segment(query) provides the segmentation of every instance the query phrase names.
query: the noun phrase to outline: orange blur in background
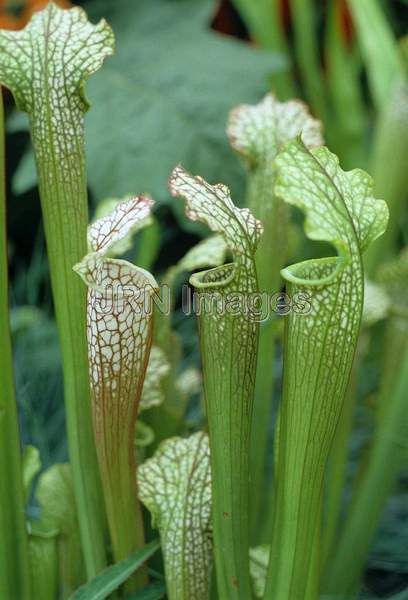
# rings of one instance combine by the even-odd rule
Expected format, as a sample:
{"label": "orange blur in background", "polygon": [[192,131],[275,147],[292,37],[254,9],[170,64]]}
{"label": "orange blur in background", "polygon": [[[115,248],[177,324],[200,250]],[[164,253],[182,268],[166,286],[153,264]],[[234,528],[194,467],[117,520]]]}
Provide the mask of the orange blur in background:
{"label": "orange blur in background", "polygon": [[[0,28],[6,29],[17,30],[23,28],[29,20],[33,13],[43,8],[47,5],[49,0],[0,0]],[[54,0],[55,3],[62,8],[68,8],[72,6],[72,3],[67,0]]]}

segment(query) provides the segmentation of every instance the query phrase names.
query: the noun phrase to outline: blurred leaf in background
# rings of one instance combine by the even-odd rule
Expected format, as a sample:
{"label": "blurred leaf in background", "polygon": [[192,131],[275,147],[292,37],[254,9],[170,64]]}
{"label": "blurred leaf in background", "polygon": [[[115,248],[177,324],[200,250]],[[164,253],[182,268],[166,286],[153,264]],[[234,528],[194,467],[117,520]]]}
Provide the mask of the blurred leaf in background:
{"label": "blurred leaf in background", "polygon": [[[107,196],[147,191],[157,200],[168,201],[167,180],[169,172],[179,162],[212,182],[222,181],[231,187],[233,198],[239,202],[243,197],[243,175],[237,160],[229,148],[225,133],[225,127],[228,111],[238,103],[256,101],[268,88],[268,80],[272,73],[286,68],[284,59],[271,51],[261,50],[210,30],[216,4],[211,0],[140,0],[136,2],[103,0],[89,3],[86,8],[92,19],[106,18],[113,28],[116,38],[116,54],[89,84],[87,90],[93,108],[86,117],[86,132],[89,184],[94,196],[99,200]],[[35,185],[35,175],[32,156],[30,152],[23,158],[14,180],[15,190],[20,193]],[[202,227],[184,220],[182,203],[173,203],[184,228],[200,232]],[[20,116],[15,118],[13,128],[18,128],[23,122]]]}

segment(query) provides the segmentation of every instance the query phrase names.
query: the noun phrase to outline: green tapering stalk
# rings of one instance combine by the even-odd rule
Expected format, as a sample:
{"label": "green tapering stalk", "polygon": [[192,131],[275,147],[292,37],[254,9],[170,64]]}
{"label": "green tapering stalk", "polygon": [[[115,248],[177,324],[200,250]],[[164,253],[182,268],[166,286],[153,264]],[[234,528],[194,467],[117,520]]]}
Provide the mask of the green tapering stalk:
{"label": "green tapering stalk", "polygon": [[402,368],[403,363],[402,359],[404,356],[408,346],[408,313],[406,317],[392,316],[389,321],[386,328],[384,342],[384,361],[383,361],[380,393],[376,407],[376,411],[375,416],[378,427],[386,420],[389,408],[389,403],[388,396],[393,388]]}
{"label": "green tapering stalk", "polygon": [[13,374],[12,349],[9,322],[8,299],[8,275],[6,218],[4,115],[3,110],[3,101],[1,96],[0,101],[0,168],[3,178],[0,184],[0,363],[1,367],[0,388],[0,554],[0,598],[18,598],[22,600],[31,600],[31,586],[27,536],[25,521],[25,506],[22,476],[22,466],[16,401]]}
{"label": "green tapering stalk", "polygon": [[320,122],[311,118],[305,105],[298,101],[279,102],[269,93],[259,104],[252,106],[242,105],[232,110],[229,117],[227,132],[232,146],[245,158],[248,168],[247,193],[247,205],[251,211],[263,224],[264,233],[258,245],[255,257],[260,291],[263,295],[263,310],[259,341],[251,452],[251,480],[253,491],[251,495],[251,531],[254,543],[258,543],[257,533],[263,519],[262,511],[265,494],[265,467],[269,426],[270,422],[274,377],[274,363],[277,321],[273,312],[273,296],[279,293],[281,285],[280,271],[287,258],[288,234],[288,208],[282,200],[275,195],[274,190],[276,171],[273,160],[284,143],[302,133],[303,139],[308,146],[315,146],[322,143]]}
{"label": "green tapering stalk", "polygon": [[34,15],[27,27],[19,32],[0,31],[0,79],[13,93],[18,107],[29,114],[31,137],[35,155],[55,310],[60,339],[64,376],[64,388],[69,448],[87,577],[93,577],[106,563],[104,543],[104,522],[102,500],[91,423],[86,338],[86,290],[72,270],[72,266],[86,254],[87,202],[84,138],[84,113],[88,107],[84,94],[84,83],[89,74],[98,69],[106,56],[112,53],[113,37],[110,28],[103,22],[92,26],[81,9],[61,10],[51,2],[44,10]]}
{"label": "green tapering stalk", "polygon": [[342,409],[351,370],[360,324],[363,302],[363,276],[361,252],[384,231],[387,220],[386,204],[371,197],[372,182],[366,173],[356,170],[347,173],[341,170],[336,156],[323,147],[309,151],[299,139],[289,143],[276,159],[279,172],[275,192],[286,201],[299,207],[306,213],[305,230],[310,239],[329,242],[337,248],[338,257],[309,260],[284,269],[281,273],[287,281],[287,292],[292,299],[300,293],[309,295],[309,311],[303,314],[292,311],[288,316],[285,332],[283,394],[279,422],[274,519],[265,600],[290,600],[303,597],[307,588],[309,600],[317,598],[320,567],[312,549],[319,554],[319,546],[316,542],[316,531],[321,527],[323,484],[329,455]]}
{"label": "green tapering stalk", "polygon": [[[266,598],[270,600],[277,598],[284,600],[301,597],[307,584],[313,590],[317,590],[317,582],[312,580],[311,568],[315,578],[320,571],[311,561],[311,549],[315,547],[315,535],[320,523],[324,474],[337,423],[340,415],[352,361],[354,347],[347,349],[346,336],[337,336],[338,351],[343,354],[341,368],[334,367],[335,372],[329,375],[324,365],[325,359],[332,364],[336,360],[335,349],[328,344],[320,345],[318,331],[327,332],[335,330],[333,322],[339,290],[337,285],[330,285],[327,290],[322,286],[322,296],[317,289],[310,301],[316,308],[316,316],[313,320],[307,315],[289,316],[285,338],[283,395],[279,436],[279,451],[276,477],[275,514]],[[349,317],[348,326],[353,333],[353,347],[358,333],[359,317],[357,306],[351,306],[356,315]],[[326,277],[334,267],[333,263],[322,261],[320,273],[316,268],[314,274]],[[328,290],[333,292],[326,297],[328,307],[332,305],[326,314],[318,314],[318,307]],[[287,288],[288,296],[311,289],[290,284]],[[361,281],[354,279],[353,284],[361,286]],[[361,292],[355,301],[362,301]],[[306,270],[299,276],[304,277]]]}
{"label": "green tapering stalk", "polygon": [[210,439],[213,508],[214,551],[219,600],[250,599],[252,595],[249,573],[249,450],[257,353],[258,333],[257,315],[252,313],[254,296],[258,291],[254,253],[262,229],[260,224],[247,209],[239,210],[232,203],[228,188],[222,185],[212,186],[199,177],[194,177],[178,166],[170,176],[170,189],[174,195],[182,196],[186,201],[186,213],[191,219],[204,221],[212,230],[222,234],[229,249],[233,255],[234,263],[192,275],[190,281],[196,292],[203,379]]}

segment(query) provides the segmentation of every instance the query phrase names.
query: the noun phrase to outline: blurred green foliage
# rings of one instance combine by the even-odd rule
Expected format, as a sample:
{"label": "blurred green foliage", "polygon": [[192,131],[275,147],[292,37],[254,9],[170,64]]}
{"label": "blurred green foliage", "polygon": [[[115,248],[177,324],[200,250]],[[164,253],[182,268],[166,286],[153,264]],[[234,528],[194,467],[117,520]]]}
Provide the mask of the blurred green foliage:
{"label": "blurred green foliage", "polygon": [[[214,13],[214,3],[210,0],[177,0],[138,0],[138,2],[100,0],[88,3],[87,10],[91,19],[106,18],[114,30],[116,41],[115,56],[90,80],[87,91],[92,107],[86,118],[88,173],[89,186],[96,200],[133,193],[148,192],[156,200],[167,202],[170,198],[167,186],[167,179],[172,168],[179,162],[211,181],[221,180],[230,187],[235,198],[243,200],[243,174],[224,134],[228,111],[238,103],[257,101],[268,87],[268,79],[272,73],[285,68],[285,60],[278,55],[248,45],[210,30],[209,24]],[[36,179],[33,157],[31,153],[25,155],[15,176],[14,183],[16,191],[21,192],[33,186]],[[206,232],[205,228],[184,219],[182,202],[173,204],[183,228]],[[14,123],[15,129],[24,124],[20,114]]]}

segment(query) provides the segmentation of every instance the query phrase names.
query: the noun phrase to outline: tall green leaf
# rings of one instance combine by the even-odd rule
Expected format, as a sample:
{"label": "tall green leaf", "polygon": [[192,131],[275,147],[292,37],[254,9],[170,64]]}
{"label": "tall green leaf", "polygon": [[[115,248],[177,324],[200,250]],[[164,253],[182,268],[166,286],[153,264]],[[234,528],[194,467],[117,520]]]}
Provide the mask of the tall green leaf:
{"label": "tall green leaf", "polygon": [[173,194],[186,200],[186,215],[192,220],[205,222],[212,231],[222,234],[233,257],[232,263],[195,274],[189,279],[198,296],[199,332],[205,396],[210,438],[212,477],[214,544],[215,561],[219,597],[227,599],[250,598],[251,592],[248,561],[249,541],[249,464],[250,438],[258,339],[258,313],[252,303],[258,290],[255,262],[255,250],[262,231],[262,226],[247,209],[238,209],[232,202],[229,189],[221,184],[212,186],[200,177],[193,176],[178,165],[170,176],[170,188]]}
{"label": "tall green leaf", "polygon": [[113,51],[113,35],[108,25],[102,21],[97,25],[90,25],[82,9],[62,10],[50,2],[44,10],[34,15],[25,29],[15,32],[1,30],[0,35],[0,80],[11,89],[19,109],[28,113],[32,142],[35,154],[55,309],[61,344],[70,457],[73,466],[74,480],[84,554],[88,575],[93,576],[105,563],[102,509],[98,473],[91,427],[86,345],[86,300],[85,291],[72,271],[72,267],[86,252],[87,202],[87,188],[85,171],[84,114],[89,106],[84,93],[85,81]]}
{"label": "tall green leaf", "polygon": [[305,261],[283,269],[282,274],[287,282],[287,292],[291,298],[297,293],[308,296],[309,309],[305,314],[290,312],[287,318],[285,335],[283,392],[277,446],[276,487],[272,541],[265,599],[315,598],[318,586],[319,566],[318,545],[324,475],[329,454],[342,408],[351,370],[360,324],[363,302],[363,271],[361,254],[386,228],[388,213],[385,203],[372,197],[372,179],[362,170],[342,171],[337,158],[324,147],[308,150],[300,140],[289,142],[276,159],[279,174],[275,191],[281,198],[305,211],[305,232],[310,239],[330,242],[335,248],[339,256]]}
{"label": "tall green leaf", "polygon": [[[157,289],[157,283],[150,273],[124,260],[107,257],[109,253],[149,216],[153,201],[146,197],[135,197],[117,204],[110,214],[99,219],[88,228],[88,240],[90,251],[74,268],[88,287],[87,331],[92,413],[97,452],[114,555],[116,560],[124,559],[133,551],[143,546],[144,540],[142,515],[137,497],[135,451],[135,427],[152,341],[153,314],[151,297]],[[138,579],[142,580],[143,572]]]}
{"label": "tall green leaf", "polygon": [[[326,588],[337,592],[351,593],[355,590],[364,569],[368,551],[388,498],[394,487],[402,467],[406,462],[406,439],[408,428],[406,408],[406,401],[408,394],[408,350],[402,358],[401,370],[392,389],[388,391],[386,398],[389,404],[386,418],[379,425],[374,437],[367,468],[358,484],[346,521],[341,533],[334,558],[327,571]],[[354,549],[350,556],[350,548]]]}

